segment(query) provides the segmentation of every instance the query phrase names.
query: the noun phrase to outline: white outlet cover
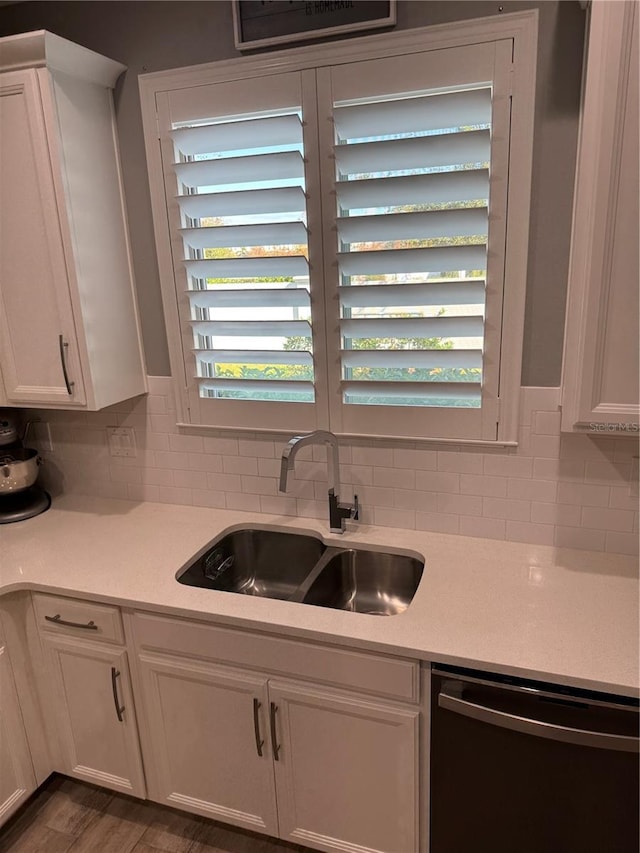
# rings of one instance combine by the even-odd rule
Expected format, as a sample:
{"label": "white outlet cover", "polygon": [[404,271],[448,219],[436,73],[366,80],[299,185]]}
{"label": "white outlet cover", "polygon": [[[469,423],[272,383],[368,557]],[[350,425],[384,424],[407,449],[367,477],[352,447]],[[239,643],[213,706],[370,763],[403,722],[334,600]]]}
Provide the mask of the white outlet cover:
{"label": "white outlet cover", "polygon": [[107,427],[106,430],[108,438],[109,449],[111,457],[137,457],[137,451],[134,428],[129,427]]}

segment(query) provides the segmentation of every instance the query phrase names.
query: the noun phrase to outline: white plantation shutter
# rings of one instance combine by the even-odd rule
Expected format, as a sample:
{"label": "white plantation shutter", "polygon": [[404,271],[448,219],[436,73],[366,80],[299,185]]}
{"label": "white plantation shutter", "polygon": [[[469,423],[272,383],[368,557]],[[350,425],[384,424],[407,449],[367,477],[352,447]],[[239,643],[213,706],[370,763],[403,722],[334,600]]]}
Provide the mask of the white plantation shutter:
{"label": "white plantation shutter", "polygon": [[[426,72],[415,76],[415,57],[409,58],[404,89],[394,90],[402,76],[403,57],[393,58],[394,74],[387,74],[391,60],[320,71],[323,106],[331,120],[333,163],[323,174],[325,214],[335,217],[333,228],[325,228],[326,268],[335,270],[337,299],[327,299],[329,311],[333,310],[335,359],[331,418],[341,432],[419,436],[436,425],[443,437],[495,438],[497,426],[497,362],[495,341],[488,342],[487,314],[488,274],[492,285],[492,316],[500,317],[506,213],[500,182],[506,177],[506,146],[492,145],[495,119],[501,135],[507,118],[506,101],[495,98],[495,63],[482,54],[479,63],[470,55],[465,83],[465,62],[460,63],[454,80],[433,58]],[[489,267],[489,223],[493,229],[493,264]]]}
{"label": "white plantation shutter", "polygon": [[[165,220],[153,184],[154,212],[173,372],[179,384],[182,418],[190,424],[292,432],[326,428],[345,435],[485,440],[501,439],[501,396],[518,388],[523,314],[534,74],[515,74],[518,35],[446,47],[434,36],[430,50],[417,38],[399,37],[397,54],[377,39],[384,58],[360,48],[358,60],[341,45],[324,46],[322,54],[301,50],[278,57],[245,59],[171,73],[154,90],[154,127],[145,113],[147,152],[153,160],[156,127],[163,175]],[[526,90],[525,111],[513,112],[513,81]],[[515,405],[509,405],[509,430],[513,431]],[[513,357],[503,359],[504,340]],[[168,267],[175,283],[169,292]]]}
{"label": "white plantation shutter", "polygon": [[[253,97],[238,102],[233,85],[209,86],[199,97],[174,95],[167,109],[171,126],[164,144],[166,191],[174,196],[173,234],[174,268],[183,288],[179,305],[190,406],[210,422],[223,426],[238,423],[287,428],[291,419],[314,426],[315,381],[312,336],[306,176],[301,74],[292,74],[252,81]],[[282,406],[299,410],[293,414],[282,414]]]}

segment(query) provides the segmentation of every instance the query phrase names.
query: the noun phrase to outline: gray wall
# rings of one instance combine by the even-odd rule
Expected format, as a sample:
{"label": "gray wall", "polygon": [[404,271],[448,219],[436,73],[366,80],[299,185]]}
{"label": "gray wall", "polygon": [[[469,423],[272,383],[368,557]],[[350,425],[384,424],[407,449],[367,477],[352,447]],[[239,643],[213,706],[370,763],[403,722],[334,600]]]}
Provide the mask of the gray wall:
{"label": "gray wall", "polygon": [[[44,28],[128,65],[116,91],[117,118],[138,294],[148,372],[153,375],[168,375],[170,371],[153,234],[137,81],[138,74],[239,56],[233,45],[231,3],[226,0],[192,2],[188,0],[85,2],[28,2],[0,7],[0,36]],[[558,385],[560,380],[567,275],[585,14],[576,0],[489,2],[482,0],[398,0],[398,30],[478,17],[538,7],[540,16],[531,228],[522,380],[525,385]]]}

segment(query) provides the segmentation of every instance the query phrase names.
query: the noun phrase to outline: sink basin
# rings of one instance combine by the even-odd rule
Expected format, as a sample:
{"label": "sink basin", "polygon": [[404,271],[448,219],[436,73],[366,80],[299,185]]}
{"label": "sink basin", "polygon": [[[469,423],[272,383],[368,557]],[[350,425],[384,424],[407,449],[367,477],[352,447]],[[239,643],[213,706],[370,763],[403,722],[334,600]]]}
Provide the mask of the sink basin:
{"label": "sink basin", "polygon": [[289,601],[348,611],[379,615],[395,615],[407,609],[415,593],[423,573],[423,562],[413,557],[394,553],[326,546],[320,538],[302,533],[247,528],[229,532],[190,563],[175,577],[180,583],[202,588]]}
{"label": "sink basin", "polygon": [[302,603],[343,610],[376,615],[395,615],[407,609],[418,587],[424,567],[422,562],[410,556],[365,550],[348,549],[339,551],[329,559],[313,581],[302,599]]}
{"label": "sink basin", "polygon": [[181,583],[198,587],[277,599],[289,599],[296,591],[318,562],[326,547],[320,539],[307,535],[260,529],[242,529],[228,533],[186,568],[176,579]]}

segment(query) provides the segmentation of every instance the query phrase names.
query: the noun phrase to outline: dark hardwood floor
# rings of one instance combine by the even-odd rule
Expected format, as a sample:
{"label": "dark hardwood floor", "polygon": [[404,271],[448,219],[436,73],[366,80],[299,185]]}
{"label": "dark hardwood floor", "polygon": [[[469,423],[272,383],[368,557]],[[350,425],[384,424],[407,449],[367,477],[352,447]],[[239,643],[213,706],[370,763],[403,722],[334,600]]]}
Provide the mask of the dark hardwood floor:
{"label": "dark hardwood floor", "polygon": [[143,801],[54,774],[0,831],[0,853],[312,853],[308,848],[277,841],[152,803]]}

